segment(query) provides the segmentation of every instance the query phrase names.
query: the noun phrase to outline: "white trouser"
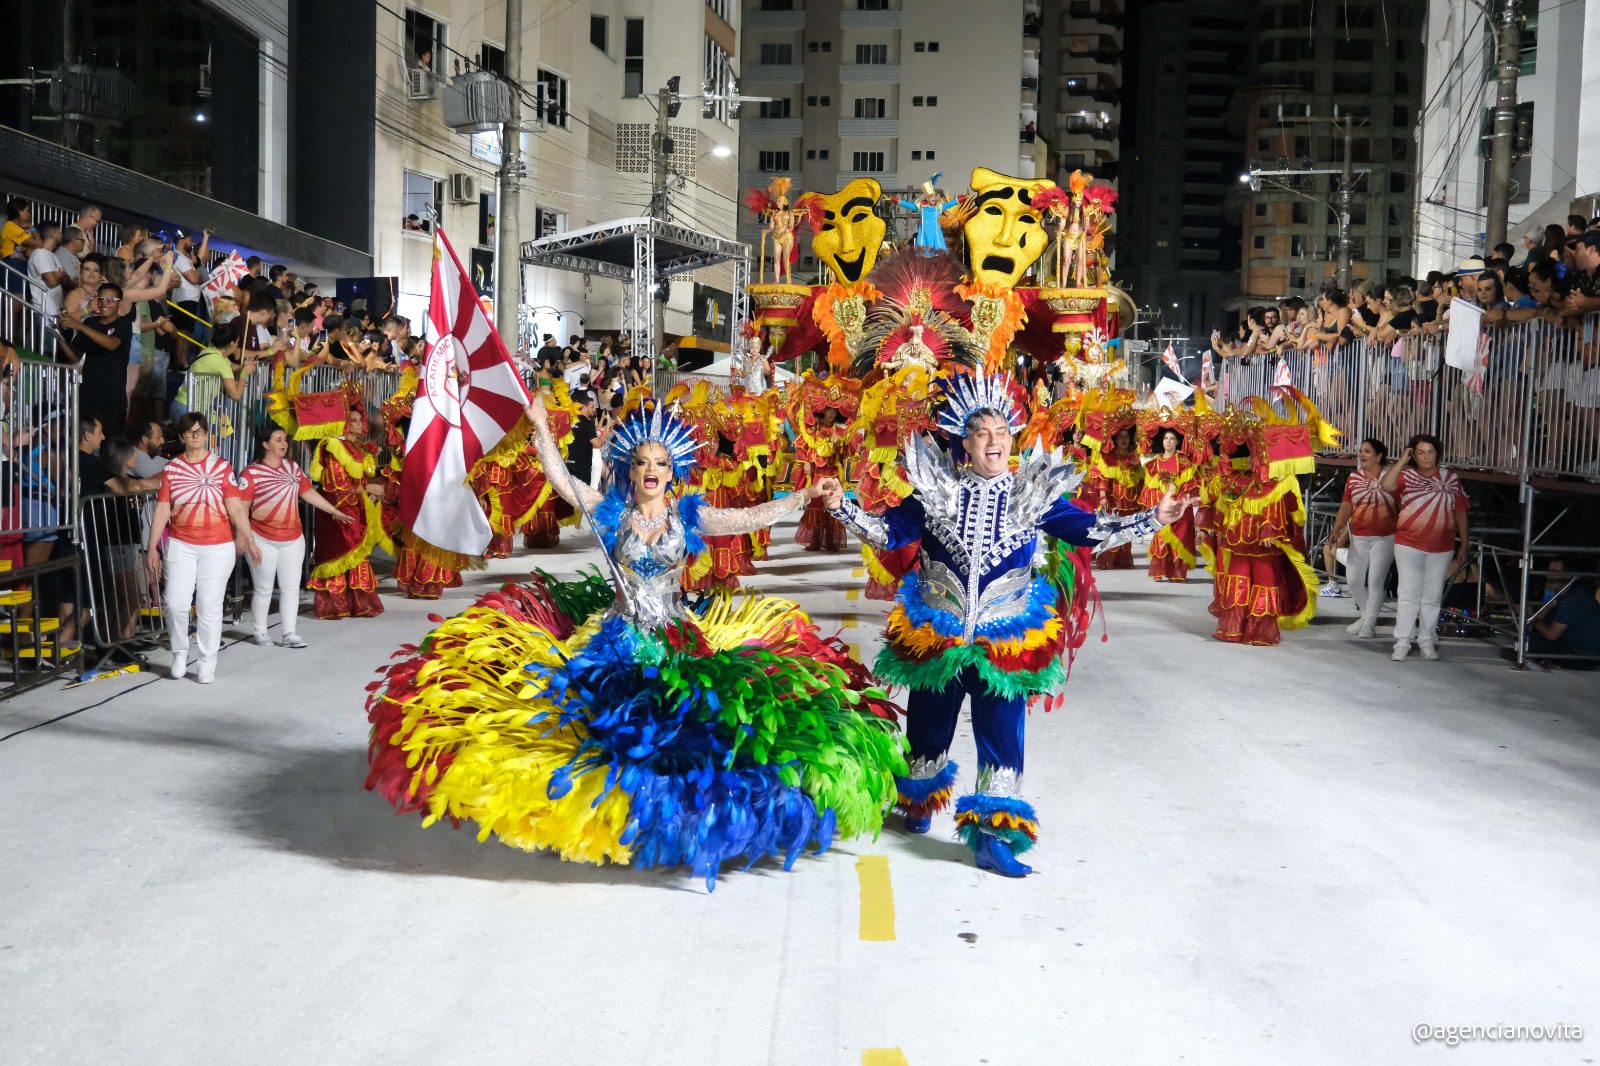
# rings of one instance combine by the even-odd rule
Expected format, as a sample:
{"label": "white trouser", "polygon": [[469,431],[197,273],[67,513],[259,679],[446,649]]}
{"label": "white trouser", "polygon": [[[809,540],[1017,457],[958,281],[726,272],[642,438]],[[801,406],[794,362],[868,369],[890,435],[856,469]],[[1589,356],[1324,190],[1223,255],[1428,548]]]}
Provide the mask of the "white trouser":
{"label": "white trouser", "polygon": [[283,541],[269,539],[257,534],[255,539],[261,554],[261,562],[250,564],[253,588],[252,605],[252,618],[255,633],[262,635],[267,633],[272,594],[275,583],[279,593],[279,607],[284,637],[295,634],[299,607],[302,569],[305,552],[304,537]]}
{"label": "white trouser", "polygon": [[1397,544],[1394,551],[1398,575],[1398,603],[1394,634],[1396,641],[1408,643],[1415,639],[1418,644],[1430,647],[1436,643],[1436,629],[1444,585],[1454,555],[1454,551],[1428,552]]}
{"label": "white trouser", "polygon": [[172,537],[168,539],[165,557],[165,583],[163,589],[163,601],[171,649],[174,654],[186,654],[189,649],[188,619],[191,605],[195,610],[199,663],[214,665],[220,645],[222,608],[236,553],[233,542],[210,545],[192,544]]}
{"label": "white trouser", "polygon": [[1346,567],[1348,582],[1363,622],[1369,625],[1375,624],[1384,602],[1387,576],[1393,561],[1395,548],[1393,535],[1385,536],[1351,536]]}

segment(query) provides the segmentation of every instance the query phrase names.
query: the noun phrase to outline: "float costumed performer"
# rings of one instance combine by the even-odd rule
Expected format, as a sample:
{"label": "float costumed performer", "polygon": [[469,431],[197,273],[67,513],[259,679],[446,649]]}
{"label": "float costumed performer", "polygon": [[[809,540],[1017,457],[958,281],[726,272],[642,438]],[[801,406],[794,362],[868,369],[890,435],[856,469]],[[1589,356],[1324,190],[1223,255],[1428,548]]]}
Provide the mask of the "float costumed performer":
{"label": "float costumed performer", "polygon": [[616,487],[606,496],[566,476],[539,397],[524,412],[533,427],[542,463],[557,492],[591,517],[616,583],[615,602],[600,580],[511,586],[443,624],[372,687],[369,782],[401,811],[420,811],[427,825],[442,818],[475,820],[482,840],[494,835],[514,847],[552,850],[566,860],[688,867],[712,885],[722,863],[781,855],[787,868],[807,848],[826,849],[833,837],[877,832],[906,766],[892,708],[836,638],[825,640],[796,604],[746,593],[688,608],[680,590],[685,562],[710,535],[738,535],[769,525],[807,500],[799,493],[751,508],[713,509],[696,492],[670,493],[689,476],[697,443],[686,426],[657,407],[618,426],[609,445]]}
{"label": "float costumed performer", "polygon": [[823,483],[831,513],[881,552],[916,544],[918,568],[904,576],[874,673],[908,688],[907,723],[911,771],[898,780],[899,800],[909,832],[927,832],[932,814],[949,804],[958,770],[947,758],[961,705],[969,698],[979,761],[976,790],[956,801],[956,826],[981,868],[1016,877],[1032,871],[1015,857],[1037,841],[1038,817],[1021,795],[1024,720],[1030,698],[1049,694],[1066,680],[1062,659],[1086,622],[1075,610],[1076,574],[1070,553],[1043,550],[1041,535],[1103,550],[1155,529],[1193,502],[1165,497],[1159,507],[1129,517],[1091,515],[1068,499],[1080,475],[1037,449],[1010,471],[1013,436],[1026,422],[1009,375],[959,374],[946,383],[937,425],[968,462],[957,470],[923,437],[912,437],[906,455],[907,476],[915,492],[879,517],[844,499],[842,485],[830,478]]}
{"label": "float costumed performer", "polygon": [[314,611],[317,618],[375,617],[385,610],[376,590],[377,579],[369,557],[379,545],[390,551],[392,545],[383,532],[378,497],[382,496],[382,483],[376,479],[378,448],[367,439],[368,419],[360,389],[347,386],[344,436],[319,439],[306,472],[324,497],[355,522],[341,522],[319,511],[313,517],[313,568],[306,586],[314,591]]}

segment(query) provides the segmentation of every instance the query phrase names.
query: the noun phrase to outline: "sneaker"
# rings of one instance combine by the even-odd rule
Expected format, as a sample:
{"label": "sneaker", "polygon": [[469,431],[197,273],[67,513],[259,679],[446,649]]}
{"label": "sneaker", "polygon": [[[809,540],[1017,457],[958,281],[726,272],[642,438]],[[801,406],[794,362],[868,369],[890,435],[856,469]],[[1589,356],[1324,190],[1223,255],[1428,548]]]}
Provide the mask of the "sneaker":
{"label": "sneaker", "polygon": [[1336,582],[1331,581],[1322,586],[1319,592],[1319,596],[1330,598],[1341,598],[1345,595],[1342,587]]}
{"label": "sneaker", "polygon": [[200,662],[197,674],[197,679],[200,684],[210,684],[214,682],[215,678],[215,663]]}
{"label": "sneaker", "polygon": [[263,631],[256,631],[252,638],[252,642],[258,646],[270,646],[272,642],[268,634]]}
{"label": "sneaker", "polygon": [[170,669],[170,675],[172,679],[179,680],[183,679],[187,671],[187,653],[176,653],[173,658]]}
{"label": "sneaker", "polygon": [[1345,632],[1350,635],[1357,635],[1363,627],[1363,623],[1362,619],[1358,618],[1345,627]]}
{"label": "sneaker", "polygon": [[1391,656],[1391,660],[1397,662],[1404,661],[1407,657],[1411,649],[1411,644],[1406,641],[1398,641],[1394,646]]}
{"label": "sneaker", "polygon": [[306,641],[297,634],[293,633],[288,633],[283,636],[280,642],[282,647],[296,649],[302,649],[308,646]]}
{"label": "sneaker", "polygon": [[1438,661],[1440,657],[1435,645],[1424,643],[1418,645],[1421,658],[1427,661]]}
{"label": "sneaker", "polygon": [[1371,639],[1376,637],[1376,629],[1375,624],[1368,623],[1361,626],[1356,635],[1361,639]]}

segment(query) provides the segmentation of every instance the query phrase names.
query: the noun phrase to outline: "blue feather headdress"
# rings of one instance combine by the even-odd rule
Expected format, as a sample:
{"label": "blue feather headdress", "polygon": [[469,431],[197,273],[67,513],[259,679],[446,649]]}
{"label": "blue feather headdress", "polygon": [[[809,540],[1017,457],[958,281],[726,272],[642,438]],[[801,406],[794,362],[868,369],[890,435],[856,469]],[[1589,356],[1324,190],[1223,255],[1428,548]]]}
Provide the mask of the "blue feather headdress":
{"label": "blue feather headdress", "polygon": [[1005,371],[988,376],[980,370],[969,374],[957,374],[946,382],[943,389],[943,402],[937,417],[940,430],[954,437],[965,437],[968,423],[979,412],[991,412],[1006,420],[1014,434],[1027,424],[1026,414],[1016,398],[1014,380]]}
{"label": "blue feather headdress", "polygon": [[621,481],[625,482],[636,449],[643,443],[658,443],[665,447],[671,457],[674,480],[684,481],[692,469],[695,455],[700,445],[689,425],[665,410],[663,405],[656,403],[647,411],[642,409],[614,429],[609,446],[608,457]]}

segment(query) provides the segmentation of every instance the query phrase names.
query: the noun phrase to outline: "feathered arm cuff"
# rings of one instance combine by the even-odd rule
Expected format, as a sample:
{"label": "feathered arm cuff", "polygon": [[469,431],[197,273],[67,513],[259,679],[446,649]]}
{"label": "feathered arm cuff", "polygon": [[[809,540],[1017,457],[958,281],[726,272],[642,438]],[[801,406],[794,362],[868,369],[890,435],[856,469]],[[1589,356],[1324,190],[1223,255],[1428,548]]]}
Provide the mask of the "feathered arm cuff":
{"label": "feathered arm cuff", "polygon": [[1094,525],[1088,533],[1088,539],[1097,542],[1093,544],[1093,552],[1097,554],[1129,543],[1137,537],[1155,534],[1164,524],[1158,519],[1155,507],[1130,515],[1097,514]]}

